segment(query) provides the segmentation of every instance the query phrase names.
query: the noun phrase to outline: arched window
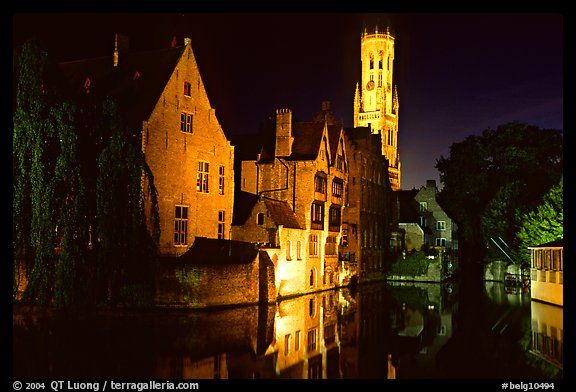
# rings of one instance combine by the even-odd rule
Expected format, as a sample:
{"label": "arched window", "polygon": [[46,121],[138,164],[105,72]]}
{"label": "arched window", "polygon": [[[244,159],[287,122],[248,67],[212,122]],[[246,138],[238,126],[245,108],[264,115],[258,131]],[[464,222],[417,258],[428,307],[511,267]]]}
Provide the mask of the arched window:
{"label": "arched window", "polygon": [[264,223],[264,213],[258,213],[257,216],[257,224],[259,225],[263,225]]}

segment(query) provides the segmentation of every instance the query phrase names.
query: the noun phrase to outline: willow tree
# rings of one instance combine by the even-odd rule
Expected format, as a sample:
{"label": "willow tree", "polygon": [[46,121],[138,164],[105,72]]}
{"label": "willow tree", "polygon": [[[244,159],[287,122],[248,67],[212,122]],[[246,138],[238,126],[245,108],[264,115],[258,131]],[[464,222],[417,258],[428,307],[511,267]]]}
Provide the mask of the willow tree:
{"label": "willow tree", "polygon": [[[48,124],[50,102],[46,76],[48,72],[48,54],[33,41],[28,41],[22,47],[21,51],[15,56],[14,71],[16,92],[13,119],[13,251],[15,263],[14,272],[21,271],[20,264],[29,278],[22,299],[48,305],[52,295],[55,264],[54,249],[56,245],[55,236],[54,194],[55,140],[53,130]],[[16,275],[15,283],[21,281]]]}
{"label": "willow tree", "polygon": [[[96,185],[97,227],[99,250],[98,272],[101,296],[112,304],[145,305],[152,301],[154,292],[154,276],[159,237],[159,221],[157,195],[152,174],[145,160],[136,138],[122,120],[117,102],[109,98],[103,105],[103,113],[111,132],[110,142],[102,151],[98,159],[98,175]],[[147,216],[145,209],[147,197],[150,201],[150,212]]]}

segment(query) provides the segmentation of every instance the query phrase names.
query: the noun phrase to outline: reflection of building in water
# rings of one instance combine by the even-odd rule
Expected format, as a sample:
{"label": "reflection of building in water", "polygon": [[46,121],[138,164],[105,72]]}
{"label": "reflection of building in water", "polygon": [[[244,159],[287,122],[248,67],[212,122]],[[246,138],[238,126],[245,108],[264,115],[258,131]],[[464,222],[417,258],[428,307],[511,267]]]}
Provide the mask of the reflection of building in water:
{"label": "reflection of building in water", "polygon": [[338,314],[337,310],[336,293],[331,291],[323,294],[316,294],[283,301],[279,303],[275,319],[275,338],[266,352],[266,356],[275,355],[276,360],[275,367],[276,376],[280,378],[340,378],[339,361],[339,341],[337,333]]}
{"label": "reflection of building in water", "polygon": [[563,369],[563,308],[561,307],[537,301],[532,301],[531,308],[532,330],[532,353],[537,355],[561,369]]}
{"label": "reflection of building in water", "polygon": [[531,295],[532,299],[563,306],[563,239],[558,240],[537,246],[529,247],[531,251]]}
{"label": "reflection of building in water", "polygon": [[393,328],[395,345],[402,362],[410,363],[410,366],[400,367],[399,378],[434,377],[433,370],[435,366],[437,354],[451,338],[457,327],[456,318],[458,310],[457,293],[457,286],[452,284],[402,283],[390,283],[392,294],[396,300]]}
{"label": "reflection of building in water", "polygon": [[226,354],[221,354],[197,360],[194,360],[188,356],[184,357],[180,357],[162,358],[158,360],[155,371],[155,377],[161,378],[178,379],[227,379],[228,377]]}

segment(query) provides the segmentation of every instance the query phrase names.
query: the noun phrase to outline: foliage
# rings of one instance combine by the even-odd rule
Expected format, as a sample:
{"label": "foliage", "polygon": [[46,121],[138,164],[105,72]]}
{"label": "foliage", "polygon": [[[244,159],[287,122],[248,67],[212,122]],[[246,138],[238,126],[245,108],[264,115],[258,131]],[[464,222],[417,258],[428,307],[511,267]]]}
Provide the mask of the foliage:
{"label": "foliage", "polygon": [[[100,234],[99,273],[102,295],[106,296],[106,291],[110,290],[110,299],[112,303],[141,304],[151,302],[153,291],[154,264],[159,236],[158,214],[153,214],[153,238],[148,233],[146,224],[145,205],[145,195],[143,191],[144,175],[148,175],[148,184],[153,184],[151,173],[145,162],[143,154],[131,140],[129,128],[125,127],[121,120],[117,103],[108,99],[103,106],[104,117],[109,121],[112,136],[109,145],[102,151],[98,160],[99,172],[96,185],[97,225]],[[153,210],[157,211],[156,190],[150,186],[148,193],[152,199]]]}
{"label": "foliage", "polygon": [[558,184],[551,188],[549,192],[544,197],[542,203],[533,210],[523,213],[518,213],[517,219],[521,224],[516,234],[519,245],[515,256],[527,265],[530,263],[530,251],[528,247],[542,244],[563,238],[563,175]]}
{"label": "foliage", "polygon": [[[561,130],[541,129],[534,126],[514,122],[498,126],[495,130],[487,129],[480,135],[471,135],[461,142],[452,144],[449,158],[440,157],[436,162],[443,188],[438,196],[440,203],[458,225],[462,249],[472,250],[480,259],[484,257],[491,238],[501,237],[514,251],[520,245],[515,236],[521,223],[518,219],[517,212],[525,212],[535,208],[552,185],[556,183],[562,174],[563,146]],[[495,249],[491,256],[496,256]]]}
{"label": "foliage", "polygon": [[407,276],[413,276],[423,275],[427,273],[430,260],[426,256],[425,252],[419,251],[412,254],[407,254],[405,260],[401,254],[396,261],[392,264],[388,275]]}
{"label": "foliage", "polygon": [[[118,112],[117,104],[111,99],[104,101],[70,100],[61,95],[57,69],[50,63],[47,53],[32,41],[28,41],[15,55],[14,70],[15,102],[13,120],[13,253],[15,262],[24,266],[28,281],[22,297],[23,302],[60,308],[73,308],[110,300],[110,290],[115,298],[129,304],[143,304],[150,301],[152,293],[153,269],[159,240],[159,222],[157,196],[152,175],[142,153]],[[19,283],[18,268],[14,268],[14,294]],[[145,204],[150,207],[149,223],[144,210]]]}

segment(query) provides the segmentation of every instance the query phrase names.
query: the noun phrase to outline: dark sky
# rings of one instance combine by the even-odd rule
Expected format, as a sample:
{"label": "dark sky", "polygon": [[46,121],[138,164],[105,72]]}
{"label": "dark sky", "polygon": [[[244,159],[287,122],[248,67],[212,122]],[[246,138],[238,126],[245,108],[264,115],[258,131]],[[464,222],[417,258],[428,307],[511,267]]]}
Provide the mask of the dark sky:
{"label": "dark sky", "polygon": [[183,35],[190,35],[194,52],[212,105],[227,134],[252,132],[279,107],[291,108],[296,120],[308,121],[318,111],[323,100],[331,101],[334,114],[342,119],[345,127],[353,127],[353,100],[356,83],[360,81],[360,34],[365,26],[390,26],[396,37],[394,75],[400,102],[399,125],[399,148],[402,165],[402,189],[420,188],[429,179],[440,180],[434,163],[442,156],[448,157],[451,144],[510,121],[518,121],[544,128],[563,129],[563,15],[551,13],[414,13],[392,14],[323,13],[135,14],[13,14],[14,46],[33,35],[39,36],[54,59],[65,61],[113,54],[115,31],[130,36],[130,50],[136,51],[168,47],[175,34],[181,43]]}

